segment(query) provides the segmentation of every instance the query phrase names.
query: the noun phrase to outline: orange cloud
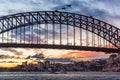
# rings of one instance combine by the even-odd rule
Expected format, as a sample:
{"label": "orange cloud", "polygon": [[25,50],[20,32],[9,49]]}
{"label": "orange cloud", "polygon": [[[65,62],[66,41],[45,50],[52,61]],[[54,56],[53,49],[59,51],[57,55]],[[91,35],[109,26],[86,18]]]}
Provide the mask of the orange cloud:
{"label": "orange cloud", "polygon": [[70,52],[60,56],[62,58],[81,58],[85,59],[85,58],[89,59],[98,58],[105,58],[109,56],[109,54],[105,54],[104,52],[99,52],[85,51],[79,51],[75,52]]}
{"label": "orange cloud", "polygon": [[104,47],[109,48],[116,48],[116,47],[110,44],[111,45],[107,45]]}

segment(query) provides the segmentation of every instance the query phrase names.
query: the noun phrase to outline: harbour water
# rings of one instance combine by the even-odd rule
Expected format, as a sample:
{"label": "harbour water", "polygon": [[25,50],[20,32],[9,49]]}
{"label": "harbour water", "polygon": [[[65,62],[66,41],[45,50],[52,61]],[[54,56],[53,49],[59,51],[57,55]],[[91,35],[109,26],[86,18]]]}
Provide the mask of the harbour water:
{"label": "harbour water", "polygon": [[120,80],[120,72],[69,72],[66,74],[54,74],[39,72],[0,72],[0,80]]}

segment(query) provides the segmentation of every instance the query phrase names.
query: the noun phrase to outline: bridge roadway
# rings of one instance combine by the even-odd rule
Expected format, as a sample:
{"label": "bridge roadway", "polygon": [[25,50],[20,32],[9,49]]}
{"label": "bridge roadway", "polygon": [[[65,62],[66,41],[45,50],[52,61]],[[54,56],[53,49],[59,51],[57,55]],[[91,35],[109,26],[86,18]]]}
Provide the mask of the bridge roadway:
{"label": "bridge roadway", "polygon": [[111,53],[118,53],[120,50],[119,49],[111,48],[103,48],[99,47],[101,48],[97,47],[93,47],[81,46],[67,45],[58,45],[54,44],[56,45],[50,44],[27,44],[19,43],[21,44],[17,43],[0,43],[0,48],[6,48],[4,47],[11,48],[42,48],[55,49],[60,49],[73,50],[79,50],[92,51],[102,52]]}

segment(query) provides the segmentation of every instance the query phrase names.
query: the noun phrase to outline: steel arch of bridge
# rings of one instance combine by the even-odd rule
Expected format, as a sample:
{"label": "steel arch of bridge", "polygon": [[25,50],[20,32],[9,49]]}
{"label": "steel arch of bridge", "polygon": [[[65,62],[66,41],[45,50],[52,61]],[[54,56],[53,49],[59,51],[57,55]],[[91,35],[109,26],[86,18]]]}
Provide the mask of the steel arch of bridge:
{"label": "steel arch of bridge", "polygon": [[[69,49],[79,49],[97,51],[114,52],[119,52],[120,50],[120,29],[112,25],[102,21],[94,18],[90,16],[88,16],[72,13],[67,12],[53,11],[38,11],[34,12],[31,12],[19,13],[11,15],[5,16],[0,17],[0,34],[2,34],[10,30],[11,30],[22,27],[31,25],[40,24],[58,24],[62,25],[61,24],[73,26],[80,28],[95,34],[99,36],[104,39],[110,43],[117,48],[114,48],[116,49],[110,48],[109,49],[103,48],[95,48],[82,46],[68,45],[67,46],[63,45],[53,45],[53,48],[57,48],[56,47],[64,49],[64,48]],[[27,46],[23,44],[19,44],[15,43],[14,44],[10,43],[0,43],[0,47],[25,47]],[[35,48],[36,46],[40,47],[42,46],[44,48],[51,48],[51,45],[48,44],[44,45],[38,45],[32,44]],[[29,45],[31,44],[26,45],[29,47],[33,47]]]}

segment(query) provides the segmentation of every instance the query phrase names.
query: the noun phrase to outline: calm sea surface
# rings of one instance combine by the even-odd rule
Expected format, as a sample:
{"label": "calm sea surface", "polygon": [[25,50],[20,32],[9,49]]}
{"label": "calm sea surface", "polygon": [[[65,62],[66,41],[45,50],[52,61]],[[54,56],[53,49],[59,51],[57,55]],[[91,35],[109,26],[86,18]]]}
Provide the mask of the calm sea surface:
{"label": "calm sea surface", "polygon": [[51,74],[47,73],[35,72],[0,72],[0,80],[120,80],[120,72],[70,72],[66,74]]}

